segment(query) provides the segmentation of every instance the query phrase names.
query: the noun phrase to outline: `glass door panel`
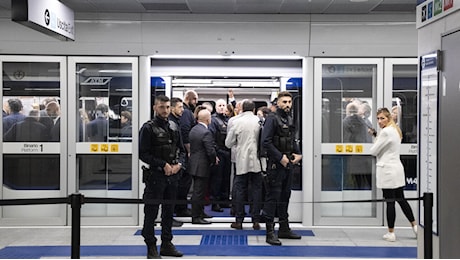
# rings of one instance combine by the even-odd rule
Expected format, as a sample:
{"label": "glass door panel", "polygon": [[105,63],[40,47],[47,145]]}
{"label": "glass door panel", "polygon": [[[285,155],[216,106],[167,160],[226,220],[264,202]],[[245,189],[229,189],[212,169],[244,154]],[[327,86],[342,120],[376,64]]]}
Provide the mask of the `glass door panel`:
{"label": "glass door panel", "polygon": [[[315,119],[316,125],[314,135],[321,138],[315,138],[316,142],[320,142],[321,154],[315,158],[315,173],[320,173],[319,177],[315,175],[316,187],[322,187],[315,191],[315,201],[371,200],[377,197],[373,171],[374,159],[368,152],[373,140],[368,133],[368,128],[375,128],[374,115],[378,102],[376,95],[378,89],[382,87],[383,78],[382,61],[378,59],[316,59],[315,64],[315,78],[316,100],[321,100],[315,104],[315,111],[321,111],[321,116]],[[346,203],[338,202],[336,203],[320,203],[315,206],[314,225],[321,225],[354,224],[359,225],[377,224],[381,219],[377,203]]]}
{"label": "glass door panel", "polygon": [[[393,118],[397,123],[401,129],[403,136],[401,148],[401,160],[404,166],[406,178],[405,196],[408,198],[414,198],[418,196],[417,189],[417,154],[418,150],[417,137],[418,129],[417,131],[418,116],[417,112],[418,104],[417,79],[418,72],[418,62],[416,58],[398,59],[385,59],[385,73],[386,89],[385,95],[389,96],[385,101],[386,106],[391,108]],[[404,226],[408,224],[403,217],[396,220],[396,225]],[[417,201],[409,201],[414,212],[418,205]],[[403,214],[397,206],[398,216],[403,216]]]}
{"label": "glass door panel", "polygon": [[[62,98],[66,96],[65,79],[65,58],[53,57],[1,57],[3,77],[1,88],[3,104],[2,127],[3,138],[2,143],[3,152],[2,161],[2,186],[1,199],[65,197],[67,195],[65,183],[67,179],[65,168],[66,152],[66,143],[61,141],[61,133],[65,131],[66,121],[66,100]],[[2,207],[0,224],[15,224],[48,225],[65,224],[66,204],[57,204],[55,205],[35,205]]]}
{"label": "glass door panel", "polygon": [[[137,59],[131,58],[71,58],[69,63],[70,85],[75,86],[75,90],[70,97],[74,102],[71,107],[75,116],[73,132],[69,133],[75,149],[75,160],[70,164],[75,170],[75,182],[72,186],[86,197],[133,198],[138,198],[137,145],[133,139],[137,141],[137,108],[133,100],[137,99],[138,79]],[[138,204],[83,204],[82,209],[82,224],[118,225],[137,224],[137,214]]]}

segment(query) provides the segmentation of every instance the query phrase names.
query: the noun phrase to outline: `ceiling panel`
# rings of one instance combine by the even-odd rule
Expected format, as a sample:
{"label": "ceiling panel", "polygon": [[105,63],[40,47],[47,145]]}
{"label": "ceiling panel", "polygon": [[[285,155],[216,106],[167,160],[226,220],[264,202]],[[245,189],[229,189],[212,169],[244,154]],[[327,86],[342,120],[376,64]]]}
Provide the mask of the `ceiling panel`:
{"label": "ceiling panel", "polygon": [[[160,13],[173,13],[212,14],[368,14],[385,12],[390,13],[396,12],[401,13],[415,13],[416,4],[416,0],[369,0],[356,2],[356,0],[61,0],[61,2],[78,13],[149,13],[153,12]],[[0,0],[0,11],[9,11],[11,8],[11,0]]]}
{"label": "ceiling panel", "polygon": [[209,13],[214,14],[235,13],[235,4],[236,0],[187,0],[187,3],[192,13]]}

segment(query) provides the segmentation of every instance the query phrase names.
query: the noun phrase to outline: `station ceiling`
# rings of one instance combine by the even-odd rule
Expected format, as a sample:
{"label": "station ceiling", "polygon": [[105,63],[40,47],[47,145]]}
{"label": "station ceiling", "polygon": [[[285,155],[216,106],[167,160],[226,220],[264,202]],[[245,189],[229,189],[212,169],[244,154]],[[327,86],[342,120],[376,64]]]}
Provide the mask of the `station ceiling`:
{"label": "station ceiling", "polygon": [[[78,18],[78,13],[142,13],[195,14],[350,14],[415,13],[416,5],[416,0],[59,0],[64,4],[73,10]],[[11,9],[11,0],[0,0],[0,12],[4,14],[10,13]]]}

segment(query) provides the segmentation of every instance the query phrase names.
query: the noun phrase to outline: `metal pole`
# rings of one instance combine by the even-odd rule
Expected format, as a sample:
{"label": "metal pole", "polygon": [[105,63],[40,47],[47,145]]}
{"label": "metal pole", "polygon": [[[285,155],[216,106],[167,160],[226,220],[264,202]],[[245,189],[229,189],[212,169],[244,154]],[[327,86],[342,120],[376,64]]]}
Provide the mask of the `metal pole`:
{"label": "metal pole", "polygon": [[81,218],[81,206],[83,203],[83,195],[82,195],[78,193],[70,195],[70,199],[72,212],[71,227],[71,258],[74,259],[80,259],[80,240]]}
{"label": "metal pole", "polygon": [[433,193],[429,193],[425,192],[423,197],[424,209],[424,259],[432,259],[433,257],[433,249],[432,251],[433,244],[432,240],[433,218],[432,214],[433,208]]}

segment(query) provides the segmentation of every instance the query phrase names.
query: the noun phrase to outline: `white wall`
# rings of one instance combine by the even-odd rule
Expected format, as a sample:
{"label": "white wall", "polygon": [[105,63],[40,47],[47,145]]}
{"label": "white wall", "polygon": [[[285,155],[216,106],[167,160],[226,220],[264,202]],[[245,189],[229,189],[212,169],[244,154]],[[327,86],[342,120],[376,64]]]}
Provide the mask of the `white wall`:
{"label": "white wall", "polygon": [[415,57],[417,53],[417,31],[415,27],[415,15],[251,15],[196,15],[186,14],[180,15],[158,14],[78,14],[75,23],[75,42],[63,42],[11,21],[7,14],[0,14],[0,54],[86,55],[119,55],[138,56],[158,54],[171,55],[220,55],[224,54],[249,55],[288,55],[322,57]]}
{"label": "white wall", "polygon": [[[456,11],[443,18],[438,20],[423,27],[419,28],[418,33],[418,57],[437,50],[441,50],[441,39],[443,34],[451,31],[460,28],[460,11]],[[418,257],[423,259],[424,253],[424,240],[422,235],[424,231],[422,226],[418,228],[420,228],[418,240]],[[433,235],[433,258],[440,258],[440,241],[439,236]],[[436,214],[435,212],[432,214]]]}

